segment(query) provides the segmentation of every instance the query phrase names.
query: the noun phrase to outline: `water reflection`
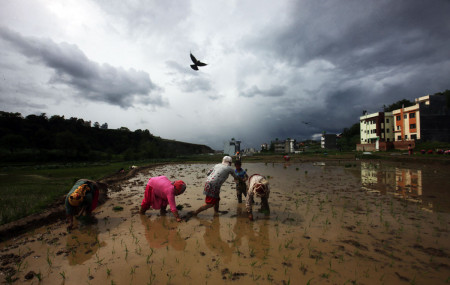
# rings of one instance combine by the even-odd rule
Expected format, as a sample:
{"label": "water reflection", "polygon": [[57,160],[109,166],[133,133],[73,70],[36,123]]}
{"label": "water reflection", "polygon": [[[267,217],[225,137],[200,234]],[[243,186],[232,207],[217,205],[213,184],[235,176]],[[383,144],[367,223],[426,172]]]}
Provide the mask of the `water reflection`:
{"label": "water reflection", "polygon": [[210,221],[199,218],[200,222],[205,226],[205,232],[203,236],[205,243],[210,250],[218,255],[224,263],[228,264],[231,260],[233,251],[230,245],[222,239],[220,232],[221,227],[220,223],[221,221],[220,217],[215,215],[212,221]]}
{"label": "water reflection", "polygon": [[[233,228],[233,231],[235,235],[234,242],[236,249],[243,250],[241,247],[245,239],[247,240],[248,244],[248,252],[251,257],[255,257],[262,260],[265,259],[270,248],[270,240],[268,226],[269,222],[268,220],[257,222],[259,223],[249,222],[248,216],[245,208],[238,206],[236,214],[236,222]],[[253,227],[259,226],[259,231]]]}
{"label": "water reflection", "polygon": [[168,246],[178,251],[180,251],[184,249],[186,245],[186,241],[182,238],[176,226],[171,227],[167,224],[171,222],[172,217],[161,216],[153,219],[145,215],[140,215],[141,221],[145,229],[145,236],[150,247],[153,248],[162,248]]}
{"label": "water reflection", "polygon": [[372,192],[378,192],[382,194],[390,194],[397,198],[402,199],[420,204],[425,209],[432,211],[450,211],[450,206],[447,200],[448,194],[444,191],[450,187],[447,176],[431,170],[427,173],[422,169],[416,169],[400,167],[393,165],[383,165],[380,163],[375,163],[361,162],[361,182],[363,189]]}
{"label": "water reflection", "polygon": [[80,230],[77,229],[68,234],[67,237],[66,247],[68,252],[68,256],[69,264],[72,265],[82,264],[86,261],[90,259],[97,252],[99,248],[104,246],[107,244],[103,241],[99,241],[98,237],[99,231],[96,226],[88,226]]}

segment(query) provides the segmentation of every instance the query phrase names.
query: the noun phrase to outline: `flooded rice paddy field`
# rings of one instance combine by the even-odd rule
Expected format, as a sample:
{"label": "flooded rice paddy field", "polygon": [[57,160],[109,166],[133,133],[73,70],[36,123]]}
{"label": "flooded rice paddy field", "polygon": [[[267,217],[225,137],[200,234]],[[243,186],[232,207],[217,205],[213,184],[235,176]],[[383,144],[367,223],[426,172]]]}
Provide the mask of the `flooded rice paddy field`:
{"label": "flooded rice paddy field", "polygon": [[[188,185],[186,192],[177,198],[177,204],[183,205],[182,215],[201,206],[204,200],[202,192],[207,170],[212,164],[184,164],[160,166],[146,171],[131,179],[109,189],[110,200],[95,210],[96,224],[86,225],[78,221],[76,229],[68,234],[64,221],[41,228],[0,245],[0,274],[3,281],[18,284],[158,284],[213,284],[217,283],[302,284],[442,284],[450,282],[449,195],[450,187],[448,170],[437,167],[416,167],[401,165],[359,162],[273,163],[244,163],[243,167],[250,174],[262,174],[269,178],[271,189],[270,200],[270,215],[256,212],[260,205],[255,205],[255,222],[248,221],[244,203],[238,204],[232,177],[222,186],[220,208],[224,213],[215,216],[212,208],[185,222],[177,223],[170,212],[165,216],[160,216],[159,211],[149,210],[146,215],[139,215],[138,211],[148,178],[164,174],[172,180],[183,179]],[[113,211],[118,206],[124,207],[122,211]]]}

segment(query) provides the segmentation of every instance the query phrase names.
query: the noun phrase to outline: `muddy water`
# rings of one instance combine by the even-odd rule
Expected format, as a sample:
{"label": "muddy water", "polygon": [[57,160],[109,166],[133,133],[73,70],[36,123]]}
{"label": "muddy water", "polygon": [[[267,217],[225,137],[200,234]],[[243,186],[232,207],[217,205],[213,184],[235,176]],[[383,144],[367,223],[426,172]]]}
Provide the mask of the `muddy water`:
{"label": "muddy water", "polygon": [[[144,217],[137,213],[148,178],[152,176],[165,175],[172,179],[182,179],[189,185],[186,193],[177,197],[177,203],[184,206],[182,215],[203,205],[204,197],[202,193],[206,172],[212,165],[201,164],[189,165],[168,165],[152,169],[110,190],[110,199],[95,211],[96,223],[88,225],[79,220],[76,229],[68,234],[62,222],[45,227],[0,245],[0,270],[3,280],[20,284],[70,284],[209,284],[223,283],[326,284],[445,284],[450,281],[450,241],[449,237],[450,215],[448,171],[438,168],[352,162],[338,163],[321,162],[296,164],[249,163],[242,166],[251,174],[258,173],[268,177],[271,185],[270,215],[257,212],[259,205],[255,205],[255,222],[248,222],[244,204],[238,204],[231,177],[222,187],[220,209],[226,213],[215,216],[211,208],[186,222],[177,223],[171,214],[160,216],[158,211],[148,211]],[[123,211],[113,211],[114,206],[123,206]]]}

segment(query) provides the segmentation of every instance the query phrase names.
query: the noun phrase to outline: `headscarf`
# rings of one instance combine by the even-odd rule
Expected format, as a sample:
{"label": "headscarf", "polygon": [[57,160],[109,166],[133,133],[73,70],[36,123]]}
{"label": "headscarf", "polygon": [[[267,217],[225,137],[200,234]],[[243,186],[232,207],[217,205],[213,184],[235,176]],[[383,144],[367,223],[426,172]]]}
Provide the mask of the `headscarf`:
{"label": "headscarf", "polygon": [[266,195],[267,191],[267,187],[269,183],[265,178],[262,178],[259,182],[254,185],[254,189],[256,193],[256,195],[260,197],[264,197]]}
{"label": "headscarf", "polygon": [[181,180],[177,180],[172,183],[174,186],[174,190],[175,188],[176,192],[178,195],[184,193],[185,189],[186,191],[186,186],[185,182],[184,182]]}
{"label": "headscarf", "polygon": [[232,158],[229,156],[224,156],[222,162],[222,164],[226,166],[230,166],[230,165],[232,162]]}
{"label": "headscarf", "polygon": [[90,189],[88,185],[86,184],[82,184],[76,189],[74,191],[69,197],[69,201],[70,205],[75,206],[75,207],[81,205],[81,204],[83,201],[87,191],[90,191]]}

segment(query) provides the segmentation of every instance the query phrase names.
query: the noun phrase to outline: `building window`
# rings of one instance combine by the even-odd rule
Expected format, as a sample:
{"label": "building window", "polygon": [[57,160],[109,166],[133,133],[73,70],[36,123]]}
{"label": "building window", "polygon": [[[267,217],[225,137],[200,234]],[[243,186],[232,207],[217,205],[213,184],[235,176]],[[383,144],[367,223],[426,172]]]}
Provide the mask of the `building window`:
{"label": "building window", "polygon": [[408,138],[408,135],[405,135],[405,140],[409,139]]}
{"label": "building window", "polygon": [[407,119],[407,114],[404,114],[404,119]]}
{"label": "building window", "polygon": [[401,119],[400,115],[396,116],[396,121],[400,121]]}
{"label": "building window", "polygon": [[386,133],[389,133],[390,131],[389,127],[387,130],[386,128]]}
{"label": "building window", "polygon": [[391,140],[388,138],[385,140],[388,142]]}
{"label": "building window", "polygon": [[401,136],[397,136],[397,140],[400,141],[401,141]]}
{"label": "building window", "polygon": [[416,140],[417,139],[417,135],[416,134],[412,134],[411,137],[411,139]]}
{"label": "building window", "polygon": [[397,130],[401,130],[401,126],[397,126]]}
{"label": "building window", "polygon": [[389,123],[389,119],[386,119],[386,123]]}
{"label": "building window", "polygon": [[410,120],[412,118],[415,118],[415,113],[410,113],[409,116]]}
{"label": "building window", "polygon": [[410,129],[416,129],[416,124],[410,124]]}

